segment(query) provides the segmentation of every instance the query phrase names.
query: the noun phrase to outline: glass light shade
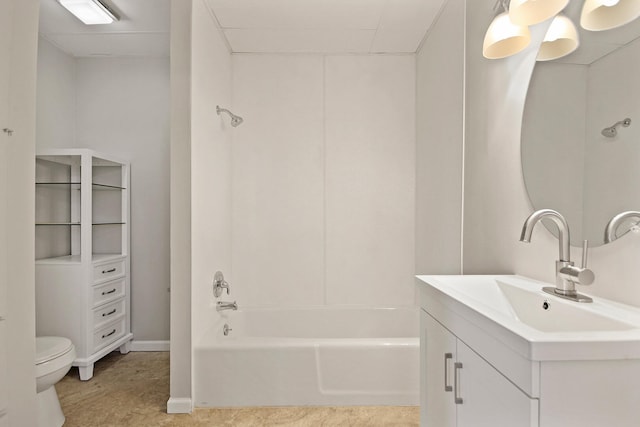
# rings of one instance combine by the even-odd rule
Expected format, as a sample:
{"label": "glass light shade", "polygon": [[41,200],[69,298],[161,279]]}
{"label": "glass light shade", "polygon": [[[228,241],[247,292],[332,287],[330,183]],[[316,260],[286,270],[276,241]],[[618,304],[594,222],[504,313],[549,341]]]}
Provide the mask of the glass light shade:
{"label": "glass light shade", "polygon": [[509,13],[512,23],[520,25],[533,25],[542,22],[554,16],[563,10],[570,0],[511,0],[509,8]]}
{"label": "glass light shade", "polygon": [[628,23],[640,16],[640,0],[585,0],[582,10],[580,24],[584,29],[592,31],[602,31],[618,27]]}
{"label": "glass light shade", "polygon": [[59,0],[57,1],[77,18],[87,25],[108,24],[118,20],[116,16],[111,13],[106,7],[96,0]]}
{"label": "glass light shade", "polygon": [[483,46],[483,57],[490,59],[498,59],[513,55],[521,51],[528,46],[531,38],[530,32],[527,26],[516,25],[512,23],[507,12],[503,12],[494,18],[485,35]]}
{"label": "glass light shade", "polygon": [[571,20],[567,17],[563,15],[558,15],[553,20],[549,28],[541,45],[537,58],[538,61],[547,61],[556,59],[567,55],[576,50],[579,44],[579,39],[577,29]]}

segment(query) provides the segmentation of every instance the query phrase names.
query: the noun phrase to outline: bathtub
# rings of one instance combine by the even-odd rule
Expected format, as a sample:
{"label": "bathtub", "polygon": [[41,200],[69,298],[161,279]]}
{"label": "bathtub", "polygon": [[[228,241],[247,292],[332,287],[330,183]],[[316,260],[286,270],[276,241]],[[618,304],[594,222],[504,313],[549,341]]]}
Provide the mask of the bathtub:
{"label": "bathtub", "polygon": [[[384,405],[419,405],[419,316],[417,308],[306,308],[302,309],[260,309],[225,311],[219,323],[215,324],[195,346],[193,356],[194,405],[198,407],[278,406],[326,405],[331,406]],[[223,332],[225,323],[231,329],[226,337]]]}

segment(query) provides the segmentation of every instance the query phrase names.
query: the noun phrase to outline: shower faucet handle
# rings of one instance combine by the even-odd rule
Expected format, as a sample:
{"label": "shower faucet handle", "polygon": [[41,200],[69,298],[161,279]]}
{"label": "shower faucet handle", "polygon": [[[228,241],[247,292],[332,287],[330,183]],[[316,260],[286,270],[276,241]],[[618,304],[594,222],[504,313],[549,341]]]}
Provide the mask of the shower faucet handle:
{"label": "shower faucet handle", "polygon": [[213,287],[213,291],[215,298],[220,297],[225,289],[228,296],[230,292],[229,283],[225,281],[223,273],[221,271],[217,271],[214,276]]}

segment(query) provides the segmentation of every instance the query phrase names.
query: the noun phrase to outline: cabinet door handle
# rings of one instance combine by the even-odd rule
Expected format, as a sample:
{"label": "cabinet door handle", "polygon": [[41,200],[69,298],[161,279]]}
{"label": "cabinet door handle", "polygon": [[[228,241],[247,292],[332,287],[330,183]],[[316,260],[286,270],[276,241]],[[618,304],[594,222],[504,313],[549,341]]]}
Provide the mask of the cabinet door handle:
{"label": "cabinet door handle", "polygon": [[455,404],[463,404],[463,399],[458,395],[459,391],[459,373],[458,375],[459,370],[463,368],[463,364],[459,362],[455,362],[457,363],[454,363],[454,400]]}
{"label": "cabinet door handle", "polygon": [[103,339],[112,335],[116,333],[116,329],[113,329],[110,333],[106,334],[104,334],[102,335],[102,339]]}
{"label": "cabinet door handle", "polygon": [[453,391],[453,388],[449,383],[448,375],[449,365],[448,361],[453,359],[453,354],[451,353],[445,353],[444,356],[444,388],[445,392],[449,392]]}
{"label": "cabinet door handle", "polygon": [[103,274],[111,273],[116,271],[116,268],[115,267],[107,270],[103,270],[102,273]]}
{"label": "cabinet door handle", "polygon": [[113,308],[115,309],[113,309],[109,312],[107,313],[103,313],[102,316],[103,317],[109,316],[115,313],[116,313],[117,309]]}
{"label": "cabinet door handle", "polygon": [[115,292],[116,292],[116,288],[113,289],[109,291],[103,291],[102,293],[103,297],[105,295],[111,294]]}

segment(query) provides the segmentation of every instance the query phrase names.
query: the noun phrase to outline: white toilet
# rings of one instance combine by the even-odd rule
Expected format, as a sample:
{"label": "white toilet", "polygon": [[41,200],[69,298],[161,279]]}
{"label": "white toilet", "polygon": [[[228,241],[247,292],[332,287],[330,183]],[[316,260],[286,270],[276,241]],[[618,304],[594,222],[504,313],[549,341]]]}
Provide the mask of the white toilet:
{"label": "white toilet", "polygon": [[38,416],[38,427],[59,427],[63,425],[65,420],[54,385],[64,377],[71,367],[76,356],[75,347],[69,339],[62,337],[36,337],[36,373]]}

